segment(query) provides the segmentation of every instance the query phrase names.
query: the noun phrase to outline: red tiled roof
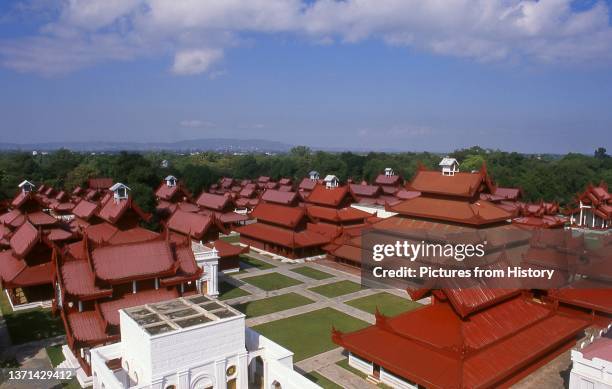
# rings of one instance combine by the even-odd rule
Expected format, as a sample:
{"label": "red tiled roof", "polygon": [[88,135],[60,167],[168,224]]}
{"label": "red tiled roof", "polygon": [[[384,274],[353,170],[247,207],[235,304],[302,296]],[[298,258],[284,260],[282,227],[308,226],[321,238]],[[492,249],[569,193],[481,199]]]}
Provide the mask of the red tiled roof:
{"label": "red tiled roof", "polygon": [[415,191],[411,191],[403,189],[402,189],[395,193],[395,195],[398,199],[403,200],[411,199],[417,197],[421,196],[421,192]]}
{"label": "red tiled roof", "polygon": [[363,196],[364,197],[375,197],[379,195],[381,191],[380,187],[375,185],[359,184],[350,184],[349,186],[351,191],[355,196],[359,197]]}
{"label": "red tiled roof", "polygon": [[53,228],[48,232],[47,237],[49,240],[54,241],[61,241],[69,239],[73,237],[73,233],[71,231],[67,231],[61,228]]}
{"label": "red tiled roof", "polygon": [[152,240],[156,239],[159,235],[158,233],[141,227],[135,227],[125,230],[118,230],[109,238],[107,242],[114,245],[119,244],[132,243],[143,242]]}
{"label": "red tiled roof", "polygon": [[223,213],[217,213],[216,217],[221,223],[226,224],[233,224],[249,220],[250,219],[247,215],[234,212],[227,212]]}
{"label": "red tiled roof", "polygon": [[437,220],[441,220],[473,225],[481,225],[504,221],[509,219],[513,216],[506,211],[485,200],[481,200],[471,203],[465,201],[425,197],[420,196],[412,199],[403,201],[397,204],[389,206],[389,210],[403,215]]}
{"label": "red tiled roof", "polygon": [[172,215],[169,219],[167,225],[169,229],[186,235],[190,235],[198,240],[202,238],[208,229],[213,224],[213,220],[211,216],[177,210]]}
{"label": "red tiled roof", "polygon": [[271,242],[286,247],[292,248],[316,246],[321,246],[329,242],[329,238],[315,232],[307,230],[300,232],[296,232],[279,227],[260,223],[255,223],[237,228],[236,231],[243,235],[262,241]]}
{"label": "red tiled roof", "polygon": [[66,211],[70,211],[74,209],[75,205],[74,203],[68,202],[61,202],[63,203],[58,203],[53,206],[53,209],[56,211],[61,211],[59,212]]}
{"label": "red tiled roof", "polygon": [[323,185],[316,185],[310,193],[307,198],[307,202],[319,205],[336,207],[340,205],[347,196],[351,196],[348,186],[342,186],[334,188],[327,188]]}
{"label": "red tiled roof", "polygon": [[23,225],[16,230],[10,240],[10,245],[15,255],[21,258],[27,254],[38,241],[40,237],[39,230],[30,223],[26,221]]}
{"label": "red tiled roof", "polygon": [[231,202],[231,196],[218,195],[204,192],[198,197],[196,204],[202,207],[220,211],[228,207]]}
{"label": "red tiled roof", "polygon": [[38,226],[45,226],[54,224],[58,221],[55,218],[48,214],[44,212],[40,211],[36,212],[27,214],[27,218],[33,225]]}
{"label": "red tiled roof", "polygon": [[112,296],[112,289],[102,289],[95,284],[95,277],[91,269],[87,260],[82,259],[80,260],[75,260],[65,261],[62,265],[60,270],[64,288],[67,293],[80,298],[108,296]]}
{"label": "red tiled roof", "polygon": [[317,180],[313,180],[309,178],[303,178],[299,185],[299,189],[302,190],[311,191],[316,186],[318,182]]}
{"label": "red tiled roof", "polygon": [[513,200],[515,201],[519,199],[521,195],[521,191],[519,188],[503,187],[499,187],[498,185],[493,193],[493,195],[501,197],[508,200]]}
{"label": "red tiled roof", "polygon": [[249,198],[255,194],[255,189],[252,187],[245,187],[239,192],[239,196],[241,197],[245,197]]}
{"label": "red tiled roof", "polygon": [[111,224],[105,222],[101,222],[103,223],[88,226],[84,229],[87,234],[88,238],[97,243],[108,242],[114,234],[119,230]]}
{"label": "red tiled roof", "polygon": [[47,284],[52,284],[53,282],[55,268],[52,262],[45,263],[33,266],[26,266],[11,282],[12,285],[22,287],[33,286]]}
{"label": "red tiled roof", "polygon": [[243,247],[241,246],[231,244],[222,240],[217,240],[213,242],[206,245],[209,247],[214,247],[218,252],[218,256],[222,258],[227,257],[231,257],[246,253],[250,250],[248,246]]}
{"label": "red tiled roof", "polygon": [[110,188],[113,184],[113,179],[111,178],[90,178],[88,181],[88,188],[93,189],[100,189],[105,190]]}
{"label": "red tiled roof", "polygon": [[90,343],[104,342],[107,338],[105,331],[105,326],[103,321],[97,311],[85,311],[83,312],[72,312],[68,314],[66,319],[69,327],[70,327],[72,336],[78,341]]}
{"label": "red tiled roof", "polygon": [[[448,303],[440,302],[411,311],[392,318],[377,317],[377,324],[358,331],[346,334],[334,333],[332,337],[335,342],[361,357],[380,365],[390,372],[421,385],[433,388],[462,387],[473,388],[496,387],[544,357],[555,355],[553,351],[562,347],[586,326],[587,322],[554,311],[547,307],[523,298],[518,297],[470,316],[470,320],[464,321],[459,318]],[[451,353],[447,350],[463,350],[463,353]]]}
{"label": "red tiled roof", "polygon": [[11,251],[8,250],[0,252],[0,279],[3,283],[7,283],[11,281],[27,266],[25,262],[21,259],[14,256]]}
{"label": "red tiled roof", "polygon": [[279,185],[285,186],[290,185],[291,185],[292,180],[289,178],[282,178],[278,181]]}
{"label": "red tiled roof", "polygon": [[131,199],[122,199],[118,200],[110,199],[105,202],[102,207],[98,213],[98,216],[103,219],[110,223],[114,224],[130,207]]}
{"label": "red tiled roof", "polygon": [[292,228],[297,226],[304,218],[305,214],[304,209],[297,207],[288,207],[286,206],[262,202],[255,207],[251,213],[252,217],[265,222]]}
{"label": "red tiled roof", "polygon": [[179,296],[175,288],[168,290],[164,288],[156,289],[148,290],[135,293],[128,293],[121,297],[111,301],[105,302],[100,304],[100,309],[105,320],[110,324],[115,326],[119,326],[120,322],[118,310],[136,306],[174,299]]}
{"label": "red tiled roof", "polygon": [[401,182],[401,177],[397,175],[389,176],[384,175],[386,174],[380,174],[376,177],[375,182],[375,184],[380,185],[394,185],[392,186],[399,185]]}
{"label": "red tiled roof", "polygon": [[0,224],[7,224],[16,227],[22,224],[25,219],[24,215],[17,209],[14,209],[10,211],[1,215],[0,218]]}
{"label": "red tiled roof", "polygon": [[306,210],[309,216],[313,219],[317,219],[335,222],[364,221],[372,215],[368,212],[362,211],[352,207],[347,207],[340,209],[310,205],[306,205]]}
{"label": "red tiled roof", "polygon": [[261,200],[268,202],[285,205],[291,205],[297,201],[297,192],[284,192],[277,190],[272,189],[268,189],[262,194]]}
{"label": "red tiled roof", "polygon": [[446,195],[453,196],[468,197],[470,198],[480,191],[482,185],[486,183],[486,178],[481,172],[475,173],[459,172],[452,176],[444,175],[439,171],[435,171],[419,170],[412,181],[406,187],[410,190],[419,191],[423,193]]}
{"label": "red tiled roof", "polygon": [[145,242],[100,247],[95,249],[91,254],[96,274],[101,279],[110,282],[122,282],[133,280],[148,278],[155,276],[174,274],[174,259],[172,250],[168,243],[164,241],[149,241]]}
{"label": "red tiled roof", "polygon": [[169,186],[163,182],[156,191],[155,196],[161,199],[166,200],[171,200],[173,196],[177,193],[179,189],[179,185]]}

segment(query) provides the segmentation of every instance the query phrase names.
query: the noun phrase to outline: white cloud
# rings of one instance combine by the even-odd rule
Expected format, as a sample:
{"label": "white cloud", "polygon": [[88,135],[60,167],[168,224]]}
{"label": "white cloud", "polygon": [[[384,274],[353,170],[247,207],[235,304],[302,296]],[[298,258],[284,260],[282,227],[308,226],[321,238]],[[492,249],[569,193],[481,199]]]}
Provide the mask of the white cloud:
{"label": "white cloud", "polygon": [[218,49],[193,49],[191,50],[181,50],[175,54],[174,61],[172,68],[173,73],[180,75],[192,75],[205,72],[209,69],[211,65],[223,58],[223,52]]}
{"label": "white cloud", "polygon": [[[224,50],[240,45],[244,33],[292,34],[314,44],[349,44],[368,39],[377,39],[391,45],[416,49],[440,55],[465,57],[481,61],[527,61],[612,64],[612,30],[609,20],[609,6],[601,0],[585,10],[572,10],[572,0],[343,0],[319,0],[312,2],[300,0],[63,0],[54,2],[59,11],[45,14],[48,20],[35,35],[0,40],[0,64],[19,71],[52,74],[67,72],[105,61],[130,60],[143,57],[174,57],[171,72],[190,75],[210,72],[213,64],[222,59]],[[37,7],[23,7],[33,13]]]}
{"label": "white cloud", "polygon": [[206,121],[202,121],[197,119],[187,119],[179,122],[179,125],[183,127],[190,128],[213,127],[214,127],[214,123]]}

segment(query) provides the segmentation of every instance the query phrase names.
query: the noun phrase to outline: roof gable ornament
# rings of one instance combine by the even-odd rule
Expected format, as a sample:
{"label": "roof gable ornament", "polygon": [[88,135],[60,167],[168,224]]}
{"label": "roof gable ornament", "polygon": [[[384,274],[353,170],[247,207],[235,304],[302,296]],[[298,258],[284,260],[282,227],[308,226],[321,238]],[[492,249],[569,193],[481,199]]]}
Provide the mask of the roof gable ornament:
{"label": "roof gable ornament", "polygon": [[454,158],[452,158],[448,156],[445,156],[438,165],[442,168],[442,174],[444,175],[453,176],[456,174],[455,173],[459,172],[459,162]]}
{"label": "roof gable ornament", "polygon": [[121,183],[117,183],[115,184],[108,189],[113,192],[114,199],[117,201],[124,199],[127,199],[129,196],[129,192],[131,189],[127,186]]}
{"label": "roof gable ornament", "polygon": [[339,180],[337,176],[333,175],[327,175],[324,179],[325,184],[326,188],[330,189],[333,188],[337,188],[339,185]]}
{"label": "roof gable ornament", "polygon": [[169,175],[164,179],[166,183],[166,184],[168,187],[172,187],[176,186],[177,182],[177,178],[171,175]]}
{"label": "roof gable ornament", "polygon": [[22,191],[24,193],[29,193],[34,191],[35,187],[35,185],[27,180],[23,180],[18,186]]}

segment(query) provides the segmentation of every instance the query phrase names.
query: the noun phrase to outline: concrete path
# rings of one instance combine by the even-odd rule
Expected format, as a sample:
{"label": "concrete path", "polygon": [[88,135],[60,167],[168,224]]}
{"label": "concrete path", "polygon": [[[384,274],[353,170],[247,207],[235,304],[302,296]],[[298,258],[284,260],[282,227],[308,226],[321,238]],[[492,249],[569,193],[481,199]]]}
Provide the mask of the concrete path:
{"label": "concrete path", "polygon": [[370,383],[358,376],[343,368],[339,366],[334,363],[326,366],[316,371],[321,374],[327,378],[331,381],[336,383],[342,386],[343,388],[348,389],[378,388],[376,386]]}

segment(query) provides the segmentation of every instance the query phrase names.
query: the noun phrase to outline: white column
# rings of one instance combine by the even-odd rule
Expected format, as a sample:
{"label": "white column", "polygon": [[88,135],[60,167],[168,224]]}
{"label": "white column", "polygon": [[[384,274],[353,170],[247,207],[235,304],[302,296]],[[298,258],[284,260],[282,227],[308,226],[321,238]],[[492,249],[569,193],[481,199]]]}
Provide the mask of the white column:
{"label": "white column", "polygon": [[136,281],[132,281],[132,289],[133,289],[132,293],[135,294],[137,291],[137,283]]}
{"label": "white column", "polygon": [[227,387],[226,372],[226,365],[225,360],[223,360],[215,362],[215,366],[216,376],[217,385],[214,385],[215,389],[226,389]]}
{"label": "white column", "polygon": [[237,377],[237,388],[244,389],[248,389],[248,353],[245,353],[238,356]]}

